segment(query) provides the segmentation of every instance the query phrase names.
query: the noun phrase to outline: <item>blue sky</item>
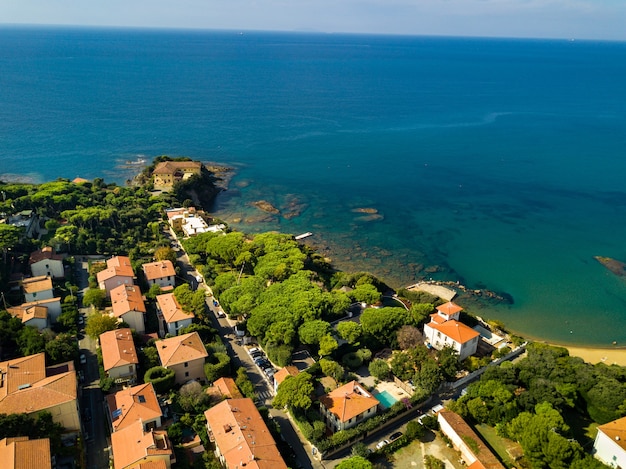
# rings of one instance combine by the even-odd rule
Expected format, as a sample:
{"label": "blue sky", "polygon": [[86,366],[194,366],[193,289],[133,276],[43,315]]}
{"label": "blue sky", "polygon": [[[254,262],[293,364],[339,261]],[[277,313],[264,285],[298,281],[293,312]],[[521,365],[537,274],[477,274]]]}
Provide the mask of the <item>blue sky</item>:
{"label": "blue sky", "polygon": [[626,40],[626,0],[106,0],[0,0],[0,23],[49,24],[218,29],[304,31],[424,35],[498,36],[513,37],[539,37]]}

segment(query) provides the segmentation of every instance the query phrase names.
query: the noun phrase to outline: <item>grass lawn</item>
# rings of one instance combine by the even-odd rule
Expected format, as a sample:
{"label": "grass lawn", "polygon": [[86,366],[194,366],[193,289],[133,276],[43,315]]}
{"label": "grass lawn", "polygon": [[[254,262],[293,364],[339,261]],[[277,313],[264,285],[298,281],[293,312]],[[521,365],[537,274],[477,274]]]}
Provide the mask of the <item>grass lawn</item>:
{"label": "grass lawn", "polygon": [[498,436],[495,431],[495,428],[484,424],[475,426],[476,430],[487,444],[498,456],[509,469],[517,466],[515,462],[510,458],[507,452],[507,448],[512,445],[516,445],[516,443]]}

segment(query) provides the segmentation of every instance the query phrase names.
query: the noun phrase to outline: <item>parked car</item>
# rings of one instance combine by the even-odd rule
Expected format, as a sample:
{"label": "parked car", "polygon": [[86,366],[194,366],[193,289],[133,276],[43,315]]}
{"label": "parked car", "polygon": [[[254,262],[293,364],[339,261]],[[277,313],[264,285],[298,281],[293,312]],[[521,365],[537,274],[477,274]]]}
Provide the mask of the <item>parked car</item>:
{"label": "parked car", "polygon": [[386,439],[385,439],[376,444],[376,448],[377,450],[382,448],[390,443],[390,441]]}
{"label": "parked car", "polygon": [[254,355],[254,354],[262,351],[259,348],[255,347],[254,347],[248,350],[249,355]]}
{"label": "parked car", "polygon": [[268,367],[270,368],[266,368],[263,370],[265,374],[269,377],[273,376],[275,373],[275,372],[274,368]]}
{"label": "parked car", "polygon": [[394,433],[389,437],[390,441],[394,441],[402,436],[402,432],[399,431]]}
{"label": "parked car", "polygon": [[262,358],[261,359],[255,360],[255,364],[260,367],[258,368],[265,369],[271,367],[271,363],[267,360]]}

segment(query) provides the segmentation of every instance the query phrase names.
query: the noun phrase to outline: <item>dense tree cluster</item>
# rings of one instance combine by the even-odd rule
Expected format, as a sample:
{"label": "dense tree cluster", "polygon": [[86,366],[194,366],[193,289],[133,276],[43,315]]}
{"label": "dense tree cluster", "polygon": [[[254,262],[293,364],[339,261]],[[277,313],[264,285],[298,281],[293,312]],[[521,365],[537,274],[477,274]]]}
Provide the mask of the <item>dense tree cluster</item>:
{"label": "dense tree cluster", "polygon": [[453,404],[452,409],[474,422],[495,426],[498,434],[520,442],[531,466],[539,468],[596,467],[582,464],[587,458],[579,442],[574,439],[571,428],[585,421],[603,424],[626,414],[626,370],[620,366],[594,365],[583,362],[581,358],[570,357],[566,349],[536,343],[529,345],[527,357],[514,364],[507,361],[500,366],[488,368],[479,381],[469,386],[466,394]]}

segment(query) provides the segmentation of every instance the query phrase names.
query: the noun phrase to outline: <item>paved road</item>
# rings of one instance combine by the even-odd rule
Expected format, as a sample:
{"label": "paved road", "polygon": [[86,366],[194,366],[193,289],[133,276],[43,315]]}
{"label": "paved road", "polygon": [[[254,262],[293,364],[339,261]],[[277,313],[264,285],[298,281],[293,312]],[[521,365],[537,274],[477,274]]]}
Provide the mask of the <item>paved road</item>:
{"label": "paved road", "polygon": [[[83,390],[80,404],[83,430],[83,436],[86,440],[85,444],[87,469],[108,469],[110,449],[109,434],[106,418],[104,414],[103,401],[104,397],[99,385],[100,380],[98,362],[96,352],[96,342],[85,334],[83,325],[79,329],[79,354],[85,356],[86,364],[79,363],[79,369],[83,374]],[[79,289],[79,299],[88,287],[88,262],[76,262],[76,276]],[[86,320],[94,311],[90,308],[80,308],[79,312]]]}

